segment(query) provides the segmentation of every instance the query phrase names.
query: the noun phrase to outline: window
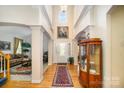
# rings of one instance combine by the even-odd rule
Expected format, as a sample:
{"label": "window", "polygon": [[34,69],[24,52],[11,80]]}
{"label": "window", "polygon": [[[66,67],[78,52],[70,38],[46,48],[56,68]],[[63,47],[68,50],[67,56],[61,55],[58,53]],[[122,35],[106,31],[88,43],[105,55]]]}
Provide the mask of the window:
{"label": "window", "polygon": [[59,13],[59,23],[63,25],[67,25],[67,12],[63,10],[62,9]]}
{"label": "window", "polygon": [[17,54],[22,54],[22,48],[21,43],[20,41],[17,49]]}

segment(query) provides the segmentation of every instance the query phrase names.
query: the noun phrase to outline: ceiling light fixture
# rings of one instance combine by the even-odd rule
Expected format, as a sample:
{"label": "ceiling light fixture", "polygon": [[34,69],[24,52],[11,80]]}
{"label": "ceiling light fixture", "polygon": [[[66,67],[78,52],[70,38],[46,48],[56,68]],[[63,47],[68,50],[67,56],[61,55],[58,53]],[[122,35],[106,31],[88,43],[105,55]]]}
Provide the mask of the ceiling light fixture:
{"label": "ceiling light fixture", "polygon": [[67,5],[62,5],[61,7],[61,11],[65,12],[66,10],[67,12]]}

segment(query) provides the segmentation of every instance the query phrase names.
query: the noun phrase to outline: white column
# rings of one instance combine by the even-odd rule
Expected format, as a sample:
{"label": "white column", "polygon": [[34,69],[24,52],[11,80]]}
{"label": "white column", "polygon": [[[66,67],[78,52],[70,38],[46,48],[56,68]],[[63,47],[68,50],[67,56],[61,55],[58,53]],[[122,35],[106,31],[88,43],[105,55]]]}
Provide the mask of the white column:
{"label": "white column", "polygon": [[74,65],[78,65],[78,50],[79,52],[78,47],[76,40],[73,40],[72,43],[72,54],[74,58]]}
{"label": "white column", "polygon": [[53,61],[53,40],[49,40],[48,47],[48,65],[52,65]]}
{"label": "white column", "polygon": [[42,81],[43,77],[43,31],[41,31],[41,26],[33,26],[31,27],[32,31],[32,83],[40,83]]}

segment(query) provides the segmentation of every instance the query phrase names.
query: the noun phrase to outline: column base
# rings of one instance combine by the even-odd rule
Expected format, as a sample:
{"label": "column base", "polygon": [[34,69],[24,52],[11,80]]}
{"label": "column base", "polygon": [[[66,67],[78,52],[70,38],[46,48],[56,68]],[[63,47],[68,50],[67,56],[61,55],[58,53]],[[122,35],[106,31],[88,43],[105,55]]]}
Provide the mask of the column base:
{"label": "column base", "polygon": [[35,83],[41,83],[43,79],[43,77],[39,80],[33,80],[30,82]]}

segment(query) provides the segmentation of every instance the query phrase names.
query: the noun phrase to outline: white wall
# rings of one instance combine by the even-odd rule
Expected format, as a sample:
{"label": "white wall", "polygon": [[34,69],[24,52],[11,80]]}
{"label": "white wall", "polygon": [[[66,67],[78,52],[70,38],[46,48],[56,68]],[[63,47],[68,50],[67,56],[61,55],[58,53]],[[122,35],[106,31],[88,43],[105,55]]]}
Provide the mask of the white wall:
{"label": "white wall", "polygon": [[84,7],[84,5],[75,5],[74,8],[74,24],[75,24],[81,13]]}
{"label": "white wall", "polygon": [[32,40],[31,37],[32,39],[31,30],[29,35],[27,35],[23,36],[24,43],[25,42],[27,42],[31,44]]}
{"label": "white wall", "polygon": [[43,31],[40,26],[33,26],[32,28],[31,26],[32,32],[32,83],[40,83],[42,81],[43,77]]}
{"label": "white wall", "polygon": [[[86,28],[88,27],[86,26],[92,25],[91,18],[91,12],[88,8],[84,8],[88,6],[80,6],[77,8],[82,8],[79,10],[82,10],[80,13],[79,15],[78,13],[79,17],[80,18],[76,18],[79,20],[74,21],[78,23],[76,24],[74,24],[74,33],[75,33],[73,37],[74,39],[75,37],[78,33],[82,31]],[[83,14],[82,16],[81,12],[82,13],[83,10]],[[77,13],[76,10],[75,13]]]}
{"label": "white wall", "polygon": [[73,64],[78,65],[78,59],[79,51],[79,47],[76,40],[73,40],[72,43],[72,56],[74,57],[74,61],[75,63]]}
{"label": "white wall", "polygon": [[[47,19],[46,18],[45,16],[44,18],[44,14],[42,10],[41,12],[42,6],[34,5],[20,5],[22,6],[16,5],[11,6],[9,5],[3,5],[5,6],[0,6],[0,22],[3,22],[14,23],[28,25],[30,26],[35,25],[43,25],[43,26],[51,37],[52,37],[52,33],[50,27],[50,26]],[[45,8],[47,12],[50,22],[52,22],[52,6],[45,6]]]}
{"label": "white wall", "polygon": [[124,85],[124,73],[123,75],[124,61],[123,63],[124,59],[124,6],[118,6],[114,9],[113,10],[111,14],[110,13],[111,17],[111,36],[112,36],[111,38],[112,42],[111,40],[112,44],[111,46],[112,62],[111,64],[112,68],[112,87],[122,87],[123,89]]}
{"label": "white wall", "polygon": [[48,44],[50,39],[44,32],[43,37],[43,52],[49,51],[48,50]]}
{"label": "white wall", "polygon": [[[60,10],[60,6],[53,6],[53,27],[54,35],[53,33],[54,41],[54,46],[53,44],[54,48],[54,61],[52,61],[56,63],[57,61],[57,59],[56,54],[57,56],[56,51],[56,45],[61,42],[70,43],[70,46],[72,44],[72,40],[73,30],[73,6],[68,6],[67,11],[67,21],[68,19],[67,25],[69,28],[69,38],[67,39],[59,39],[57,36],[57,26],[60,26],[60,23],[58,18],[60,18],[58,16],[61,9]],[[72,51],[70,54],[71,54],[70,57],[72,55]],[[70,49],[71,51],[72,47],[72,45]]]}
{"label": "white wall", "polygon": [[110,36],[107,26],[108,28],[107,19],[107,14],[111,7],[111,5],[109,6],[105,5],[107,6],[103,6],[104,5],[100,6],[92,6],[94,7],[90,9],[84,17],[83,15],[83,19],[82,17],[79,23],[75,28],[75,32],[78,33],[88,26],[89,25],[94,25],[93,29],[91,29],[90,33],[92,38],[94,37],[101,38],[103,42],[103,57],[102,55],[103,59],[103,87],[111,87],[111,65],[110,50]]}
{"label": "white wall", "polygon": [[[27,43],[31,44],[31,47],[32,47],[32,39],[31,30],[29,35],[26,35],[22,37],[23,38],[23,42],[27,42]],[[33,57],[31,56],[32,54],[31,48],[30,49],[29,47],[29,52],[25,54],[28,55],[29,58]]]}
{"label": "white wall", "polygon": [[[30,29],[23,27],[9,26],[1,26],[0,29],[0,40],[3,41],[7,41],[11,43],[11,50],[4,51],[4,53],[9,53],[13,54],[14,50],[13,52],[14,48],[14,38],[16,37],[25,41],[26,39],[27,37],[28,40],[32,39],[26,36],[31,33]],[[25,36],[26,38],[24,38]]]}
{"label": "white wall", "polygon": [[53,44],[53,40],[49,40],[48,47],[48,65],[52,65],[53,61],[53,55],[54,57],[53,52],[53,47],[54,49]]}
{"label": "white wall", "polygon": [[[53,37],[53,33],[52,35],[53,31],[52,33],[51,28],[50,22],[52,25],[52,13],[51,15],[52,10],[52,6],[40,6],[39,9],[39,13],[40,15],[39,20],[39,24],[42,25],[45,30],[50,36],[52,39]],[[47,16],[48,14],[48,18]],[[44,12],[45,11],[47,12]],[[46,13],[47,13],[47,14],[46,15]]]}
{"label": "white wall", "polygon": [[95,15],[94,22],[95,20],[94,25],[95,25],[94,36],[95,37],[101,38],[103,42],[102,44],[103,46],[102,51],[103,49],[103,57],[102,55],[103,61],[103,81],[104,85],[102,86],[107,87],[111,87],[111,64],[110,49],[110,42],[111,42],[109,38],[110,38],[108,29],[108,25],[107,20],[108,22],[107,16],[108,16],[107,14],[111,7],[112,6],[95,6],[94,11],[95,12],[94,15],[95,13],[94,17]]}
{"label": "white wall", "polygon": [[[73,17],[77,19],[74,20],[74,27],[73,34],[74,32],[73,37],[73,38],[77,37],[75,36],[79,34],[78,33],[86,29],[87,27],[88,26],[92,24],[93,23],[91,19],[91,15],[92,11],[91,10],[87,11],[89,9],[85,8],[87,6],[75,6],[74,9],[74,13],[75,17]],[[74,40],[72,44],[73,45],[73,49],[72,52],[73,50],[73,55],[75,59],[76,62],[74,63],[77,64],[78,58],[78,54],[79,56],[77,49],[78,51],[78,46],[76,45],[77,43],[78,42]],[[83,11],[84,14],[83,15],[81,14]]]}
{"label": "white wall", "polygon": [[[23,40],[23,36],[19,35],[20,34],[16,35],[18,34],[14,35],[16,34],[11,35],[3,34],[4,35],[0,36],[0,40],[3,41],[7,41],[11,43],[11,50],[6,50],[2,52],[7,53],[13,54],[14,53],[13,49],[14,51],[14,45],[13,47],[14,43],[14,38],[16,37]],[[6,37],[5,38],[5,36],[6,36]]]}
{"label": "white wall", "polygon": [[46,10],[48,14],[51,24],[53,19],[52,18],[53,15],[52,14],[52,7],[54,6],[49,5],[45,5]]}
{"label": "white wall", "polygon": [[29,25],[38,25],[39,23],[38,24],[39,20],[39,12],[37,8],[38,7],[28,5],[24,6],[25,5],[18,6],[20,5],[16,6],[18,5],[12,6],[8,6],[10,5],[6,6],[8,5],[4,6],[0,6],[0,22],[8,22],[17,23]]}
{"label": "white wall", "polygon": [[68,6],[67,14],[67,18],[68,22],[67,21],[67,26],[69,26],[69,38],[67,39],[58,39],[57,36],[57,26],[61,26],[60,22],[59,21],[59,17],[58,17],[60,10],[60,6],[53,6],[53,22],[54,36],[54,40],[65,40],[69,41],[67,40],[72,39],[73,29],[73,6]]}
{"label": "white wall", "polygon": [[[52,11],[52,7],[50,6],[39,6],[38,9],[39,14],[39,18],[38,21],[40,26],[31,26],[32,32],[33,30],[32,35],[32,83],[40,83],[43,78],[44,74],[43,76],[43,47],[46,47],[47,45],[47,43],[45,44],[43,44],[43,32],[45,32],[49,34],[50,38],[53,38],[51,28],[52,30],[51,24],[52,24],[51,20],[52,22],[52,17],[51,13]],[[47,42],[47,40],[45,40],[44,43],[45,43],[45,41]]]}

